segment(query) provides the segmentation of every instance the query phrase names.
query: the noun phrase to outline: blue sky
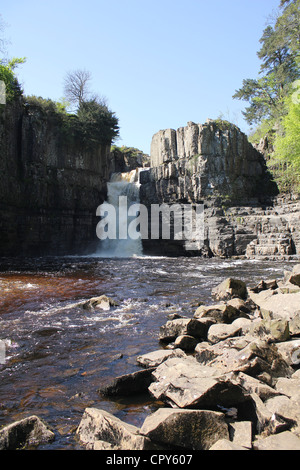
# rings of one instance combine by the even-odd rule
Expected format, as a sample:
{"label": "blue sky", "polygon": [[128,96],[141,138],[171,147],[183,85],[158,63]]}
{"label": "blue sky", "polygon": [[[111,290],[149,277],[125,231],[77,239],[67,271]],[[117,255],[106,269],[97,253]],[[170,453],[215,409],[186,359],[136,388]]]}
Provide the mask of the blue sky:
{"label": "blue sky", "polygon": [[67,72],[76,69],[85,69],[91,72],[93,78],[91,84],[93,91],[107,98],[110,109],[115,112],[119,119],[121,139],[116,144],[137,147],[149,154],[152,135],[161,129],[184,127],[188,121],[203,123],[208,118],[214,119],[220,116],[237,124],[246,133],[249,129],[241,114],[247,103],[231,99],[235,90],[241,87],[243,79],[257,77],[261,63],[256,54],[260,47],[259,41],[269,16],[278,8],[280,0],[79,0],[54,0],[50,1],[32,0],[14,0],[1,5],[0,13],[6,24],[5,35],[9,42],[7,56],[27,57],[26,63],[19,68],[18,76],[27,95],[35,95],[58,100],[63,97],[63,80]]}

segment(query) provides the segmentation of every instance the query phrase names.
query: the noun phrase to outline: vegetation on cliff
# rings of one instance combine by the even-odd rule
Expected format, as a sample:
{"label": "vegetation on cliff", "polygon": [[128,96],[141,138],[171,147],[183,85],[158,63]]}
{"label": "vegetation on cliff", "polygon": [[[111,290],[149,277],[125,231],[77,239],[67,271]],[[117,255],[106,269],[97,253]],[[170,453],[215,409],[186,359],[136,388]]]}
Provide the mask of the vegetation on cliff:
{"label": "vegetation on cliff", "polygon": [[249,105],[243,113],[246,120],[249,124],[258,126],[249,139],[254,143],[259,143],[260,139],[267,135],[269,144],[272,150],[270,159],[268,163],[270,168],[281,191],[300,191],[300,134],[299,130],[300,102],[299,96],[300,80],[300,0],[281,0],[279,13],[265,29],[260,40],[262,47],[257,53],[262,62],[260,72],[260,78],[243,80],[243,86],[234,94],[234,98],[248,101]]}

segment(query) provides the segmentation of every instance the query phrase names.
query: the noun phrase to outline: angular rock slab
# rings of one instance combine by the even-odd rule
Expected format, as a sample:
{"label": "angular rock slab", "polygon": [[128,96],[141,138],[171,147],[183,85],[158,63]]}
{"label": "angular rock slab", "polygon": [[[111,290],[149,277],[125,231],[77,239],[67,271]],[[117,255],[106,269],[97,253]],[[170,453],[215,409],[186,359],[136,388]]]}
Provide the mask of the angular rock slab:
{"label": "angular rock slab", "polygon": [[237,297],[242,299],[246,299],[248,294],[247,293],[247,287],[244,281],[239,280],[230,278],[228,278],[219,285],[212,289],[212,295],[219,300],[228,300]]}
{"label": "angular rock slab", "polygon": [[186,356],[184,352],[180,349],[168,350],[163,349],[155,351],[137,357],[137,361],[141,366],[146,367],[156,367],[166,360],[172,357],[184,357]]}
{"label": "angular rock slab", "polygon": [[192,357],[188,357],[184,359],[170,359],[163,363],[152,373],[155,380],[149,387],[150,393],[157,399],[163,400],[174,407],[185,408],[197,408],[208,409],[212,407],[215,409],[217,405],[229,408],[239,403],[247,400],[244,389],[238,384],[233,383],[217,369],[210,367],[202,366]]}
{"label": "angular rock slab", "polygon": [[300,438],[296,436],[296,435],[289,431],[284,432],[270,436],[266,438],[255,441],[253,445],[254,450],[273,450],[271,451],[278,450],[300,450]]}
{"label": "angular rock slab", "polygon": [[136,427],[127,423],[122,422],[121,420],[107,412],[96,408],[86,408],[76,433],[80,440],[89,450],[93,450],[99,447],[100,442],[102,442],[102,450],[106,447],[103,443],[104,442],[108,443],[107,448],[110,448],[122,450],[145,450],[151,448],[151,443],[146,437],[139,435],[139,429]]}
{"label": "angular rock slab", "polygon": [[228,427],[225,421],[225,415],[219,412],[200,410],[176,410],[168,408],[161,408],[151,415],[147,417],[139,432],[157,443],[162,444],[196,450],[208,450],[214,443],[220,439],[229,439]]}
{"label": "angular rock slab", "polygon": [[148,368],[148,369],[137,371],[133,373],[117,377],[109,384],[98,389],[98,393],[104,396],[114,397],[115,396],[130,396],[136,394],[144,393],[147,391],[148,387],[152,381],[152,373],[156,368]]}
{"label": "angular rock slab", "polygon": [[16,450],[50,442],[54,440],[55,436],[53,432],[48,428],[44,422],[40,420],[37,416],[34,415],[6,426],[0,430],[0,450]]}

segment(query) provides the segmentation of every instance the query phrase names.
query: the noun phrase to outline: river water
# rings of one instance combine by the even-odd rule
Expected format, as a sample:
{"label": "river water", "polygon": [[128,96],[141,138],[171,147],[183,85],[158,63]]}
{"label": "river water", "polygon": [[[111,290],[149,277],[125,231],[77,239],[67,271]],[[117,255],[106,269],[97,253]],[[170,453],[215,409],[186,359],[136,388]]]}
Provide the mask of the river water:
{"label": "river water", "polygon": [[[46,421],[56,434],[55,442],[40,449],[81,449],[73,435],[86,407],[93,406],[107,410],[125,421],[139,426],[145,418],[158,405],[146,396],[138,399],[113,401],[105,399],[96,391],[116,376],[133,372],[140,368],[136,362],[136,356],[161,348],[158,339],[159,327],[168,320],[168,315],[175,312],[191,318],[198,302],[212,302],[211,289],[229,276],[244,279],[250,287],[261,279],[280,278],[285,268],[291,268],[289,262],[150,257],[105,258],[95,257],[82,257],[0,260],[0,340],[5,343],[5,364],[0,365],[0,427],[30,415],[35,414]],[[119,306],[107,311],[85,310],[78,304],[85,300],[105,293],[118,302]]]}

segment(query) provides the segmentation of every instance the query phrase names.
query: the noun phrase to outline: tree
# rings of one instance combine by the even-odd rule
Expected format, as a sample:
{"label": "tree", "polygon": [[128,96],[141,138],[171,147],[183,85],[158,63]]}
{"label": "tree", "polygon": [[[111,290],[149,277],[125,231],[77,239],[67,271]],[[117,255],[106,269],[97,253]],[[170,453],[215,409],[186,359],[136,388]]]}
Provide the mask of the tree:
{"label": "tree", "polygon": [[93,142],[98,142],[107,144],[112,142],[119,134],[118,119],[113,112],[108,109],[107,105],[103,103],[100,99],[94,98],[87,101],[83,101],[78,109],[77,116],[79,120],[81,132],[83,133],[83,138],[85,138],[92,143]]}
{"label": "tree", "polygon": [[71,104],[76,104],[78,109],[84,102],[88,100],[91,94],[90,89],[91,73],[85,70],[76,70],[72,72],[68,72],[64,80],[64,91],[66,98]]}
{"label": "tree", "polygon": [[6,93],[6,100],[10,101],[16,97],[22,95],[22,89],[18,81],[14,72],[18,65],[23,64],[26,60],[26,58],[14,58],[8,61],[2,60],[0,62],[0,80],[5,83]]}
{"label": "tree", "polygon": [[248,101],[250,105],[245,110],[243,114],[246,120],[250,124],[259,124],[263,119],[278,120],[283,116],[285,111],[284,100],[290,93],[292,84],[300,75],[299,63],[298,59],[300,40],[300,0],[281,0],[281,6],[283,13],[275,20],[275,24],[266,27],[260,40],[262,45],[261,49],[257,53],[262,62],[260,70],[261,78],[244,80],[242,88],[236,91],[232,98]]}

